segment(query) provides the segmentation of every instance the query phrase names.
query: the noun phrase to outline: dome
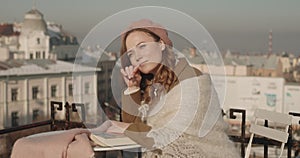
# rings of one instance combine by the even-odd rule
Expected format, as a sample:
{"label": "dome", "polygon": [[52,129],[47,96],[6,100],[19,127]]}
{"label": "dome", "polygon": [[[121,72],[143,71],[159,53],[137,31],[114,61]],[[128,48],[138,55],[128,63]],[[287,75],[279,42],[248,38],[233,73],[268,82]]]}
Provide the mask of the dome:
{"label": "dome", "polygon": [[23,24],[21,32],[21,34],[27,34],[33,31],[42,31],[46,33],[47,31],[47,26],[42,13],[36,9],[31,9],[33,10],[28,11],[25,15]]}

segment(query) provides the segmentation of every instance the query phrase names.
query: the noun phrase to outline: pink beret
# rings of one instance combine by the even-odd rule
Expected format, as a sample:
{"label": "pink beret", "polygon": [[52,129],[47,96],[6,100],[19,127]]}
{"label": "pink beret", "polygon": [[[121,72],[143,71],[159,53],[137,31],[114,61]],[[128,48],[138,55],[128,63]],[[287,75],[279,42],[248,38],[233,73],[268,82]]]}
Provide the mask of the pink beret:
{"label": "pink beret", "polygon": [[121,40],[123,41],[125,37],[124,38],[125,33],[129,31],[137,28],[141,28],[146,29],[160,37],[161,40],[165,42],[165,44],[171,47],[173,46],[172,41],[169,39],[167,30],[162,26],[156,23],[155,23],[148,19],[142,19],[137,21],[136,21],[130,24],[128,28],[122,33]]}

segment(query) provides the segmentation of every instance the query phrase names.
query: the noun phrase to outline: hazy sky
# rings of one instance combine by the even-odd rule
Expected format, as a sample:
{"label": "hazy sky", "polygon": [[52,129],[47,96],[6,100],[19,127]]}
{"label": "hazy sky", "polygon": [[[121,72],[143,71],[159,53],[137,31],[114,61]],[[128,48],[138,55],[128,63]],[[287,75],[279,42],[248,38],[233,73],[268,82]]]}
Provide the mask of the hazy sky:
{"label": "hazy sky", "polygon": [[[205,1],[197,0],[108,0],[104,1],[98,0],[36,0],[36,7],[44,14],[44,18],[48,21],[54,21],[55,23],[62,24],[65,30],[75,35],[82,40],[88,32],[92,28],[103,19],[122,10],[140,6],[162,6],[172,8],[186,13],[197,20],[207,29],[214,39],[221,50],[225,50],[229,49],[234,51],[249,52],[258,51],[263,52],[267,52],[268,48],[268,33],[271,28],[273,31],[273,49],[276,53],[284,51],[300,54],[300,0],[250,0],[246,1],[240,0],[207,0]],[[0,22],[5,22],[22,21],[25,13],[31,9],[33,5],[33,0],[0,0]]]}

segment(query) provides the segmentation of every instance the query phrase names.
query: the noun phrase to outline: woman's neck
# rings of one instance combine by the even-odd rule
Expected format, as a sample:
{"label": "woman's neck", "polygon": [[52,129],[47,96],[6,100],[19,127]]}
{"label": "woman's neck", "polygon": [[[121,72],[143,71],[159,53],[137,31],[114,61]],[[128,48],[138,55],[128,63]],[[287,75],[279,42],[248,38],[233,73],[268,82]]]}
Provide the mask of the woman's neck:
{"label": "woman's neck", "polygon": [[155,76],[159,70],[163,65],[162,64],[158,64],[154,69],[149,72],[150,73],[154,75]]}

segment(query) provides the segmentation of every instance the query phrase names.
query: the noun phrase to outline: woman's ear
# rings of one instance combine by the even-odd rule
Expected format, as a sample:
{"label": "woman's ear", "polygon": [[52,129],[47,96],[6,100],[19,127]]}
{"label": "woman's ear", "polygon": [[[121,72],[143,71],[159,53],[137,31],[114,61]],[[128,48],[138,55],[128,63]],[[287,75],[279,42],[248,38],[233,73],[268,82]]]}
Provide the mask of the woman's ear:
{"label": "woman's ear", "polygon": [[160,42],[161,51],[165,50],[166,46],[164,42],[165,41],[160,40],[159,44]]}

